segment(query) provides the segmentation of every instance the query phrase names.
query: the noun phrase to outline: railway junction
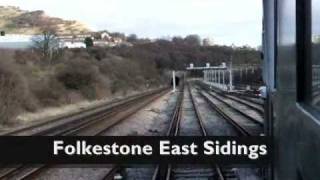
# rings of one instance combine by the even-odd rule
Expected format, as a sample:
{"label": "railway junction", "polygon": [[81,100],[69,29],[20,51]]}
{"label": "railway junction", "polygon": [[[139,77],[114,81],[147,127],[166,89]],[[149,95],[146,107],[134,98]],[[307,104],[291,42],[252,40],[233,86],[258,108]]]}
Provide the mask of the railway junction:
{"label": "railway junction", "polygon": [[[173,84],[176,80],[181,81],[174,91],[169,87],[151,90],[135,95],[87,109],[48,121],[44,121],[10,130],[1,132],[1,136],[131,136],[211,136],[259,136],[264,134],[264,99],[255,94],[251,87],[246,90],[237,87],[238,83],[233,80],[233,74],[226,65],[222,64],[221,66],[213,67],[207,66],[202,68],[190,66],[187,71],[178,73],[173,76]],[[73,167],[59,165],[45,164],[34,166],[23,164],[9,165],[1,164],[0,179],[98,179],[215,179],[219,180],[264,179],[264,168],[256,166],[236,167],[231,166],[182,164],[152,165],[121,165],[115,164],[90,166],[84,165]],[[77,149],[63,147],[61,141],[57,146],[57,152],[67,151],[71,153],[76,153]],[[147,147],[143,147],[137,151],[149,153]],[[125,151],[133,148],[126,147],[121,150]],[[194,70],[200,71],[200,76],[193,76],[198,73]],[[110,151],[115,148],[110,145],[108,150]],[[117,150],[122,149],[118,145]]]}

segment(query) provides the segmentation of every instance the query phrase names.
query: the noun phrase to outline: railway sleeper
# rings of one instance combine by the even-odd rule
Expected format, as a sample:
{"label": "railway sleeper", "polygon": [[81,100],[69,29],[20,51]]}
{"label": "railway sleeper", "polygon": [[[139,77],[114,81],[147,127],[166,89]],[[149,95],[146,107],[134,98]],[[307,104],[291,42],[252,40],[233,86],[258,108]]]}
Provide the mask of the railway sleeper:
{"label": "railway sleeper", "polygon": [[239,177],[238,176],[233,169],[222,169],[222,173],[225,179],[228,180],[239,180]]}
{"label": "railway sleeper", "polygon": [[216,173],[211,169],[207,168],[209,169],[192,169],[194,170],[183,169],[173,170],[173,179],[187,179],[185,178],[192,179],[213,179]]}

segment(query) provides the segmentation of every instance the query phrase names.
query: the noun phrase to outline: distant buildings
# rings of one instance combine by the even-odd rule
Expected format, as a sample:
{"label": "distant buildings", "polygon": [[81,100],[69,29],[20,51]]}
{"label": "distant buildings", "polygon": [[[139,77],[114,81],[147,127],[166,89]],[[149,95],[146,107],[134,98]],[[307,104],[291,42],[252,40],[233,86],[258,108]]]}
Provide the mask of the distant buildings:
{"label": "distant buildings", "polygon": [[59,42],[59,48],[66,48],[70,49],[79,48],[86,48],[86,44],[84,42],[86,38],[92,38],[91,35],[92,34],[80,34],[76,35],[70,34],[66,34],[62,35],[59,35],[57,38]]}
{"label": "distant buildings", "polygon": [[[86,48],[86,44],[84,42],[86,38],[92,38],[93,42],[93,45],[99,47],[104,47],[127,46],[132,46],[132,44],[128,42],[124,39],[119,37],[112,37],[109,33],[105,32],[104,32],[99,33],[94,35],[90,33],[84,34],[65,34],[59,35],[57,36],[58,44],[59,48],[67,48],[71,49],[78,48]],[[3,31],[0,31],[0,48],[6,48],[23,49],[27,48],[32,47],[34,42],[33,39],[38,37],[41,38],[41,35],[31,35],[11,34],[7,34]]]}
{"label": "distant buildings", "polygon": [[123,46],[121,45],[128,46],[132,46],[132,44],[126,41],[126,39],[118,37],[114,37],[112,36],[107,32],[101,32],[93,38],[93,40],[94,46],[99,47],[108,47]]}
{"label": "distant buildings", "polygon": [[113,38],[106,32],[102,32],[100,35],[100,39],[105,40],[109,40],[109,41]]}
{"label": "distant buildings", "polygon": [[68,42],[59,42],[59,48],[75,49],[76,48],[86,48],[86,44],[83,42],[72,42],[66,41]]}

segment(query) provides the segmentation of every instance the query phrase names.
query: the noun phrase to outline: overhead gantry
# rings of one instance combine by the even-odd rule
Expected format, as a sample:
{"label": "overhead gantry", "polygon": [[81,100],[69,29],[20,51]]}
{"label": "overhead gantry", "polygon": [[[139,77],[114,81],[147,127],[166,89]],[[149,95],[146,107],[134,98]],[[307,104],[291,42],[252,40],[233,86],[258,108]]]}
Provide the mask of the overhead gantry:
{"label": "overhead gantry", "polygon": [[226,63],[223,63],[219,66],[210,66],[210,64],[208,62],[205,67],[194,67],[194,65],[192,63],[187,69],[188,71],[201,70],[203,73],[203,78],[202,80],[207,84],[214,87],[225,90],[232,90],[233,88],[232,71],[229,70],[233,67],[227,68]]}

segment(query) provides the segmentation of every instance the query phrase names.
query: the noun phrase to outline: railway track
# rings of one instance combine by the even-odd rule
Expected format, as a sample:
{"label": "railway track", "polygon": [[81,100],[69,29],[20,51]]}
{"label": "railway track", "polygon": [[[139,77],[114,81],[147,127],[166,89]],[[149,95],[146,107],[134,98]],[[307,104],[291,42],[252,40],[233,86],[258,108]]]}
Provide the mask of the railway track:
{"label": "railway track", "polygon": [[[201,91],[199,94],[203,97],[206,102],[222,117],[233,126],[236,131],[238,136],[248,136],[259,135],[259,132],[262,132],[262,130],[258,130],[257,132],[257,129],[253,130],[251,125],[245,124],[244,124],[236,120],[235,117],[225,111],[229,109],[220,105],[222,104],[217,103],[217,101],[213,101],[209,94],[204,93],[206,92]],[[257,178],[264,177],[263,169],[253,167],[244,171],[247,171]],[[239,175],[239,179],[246,179],[246,175],[244,178],[243,175]],[[231,171],[234,169],[228,168],[227,168],[223,170],[226,171]],[[238,173],[241,174],[241,172]],[[238,171],[237,169],[236,172]],[[239,170],[242,171],[244,170]],[[227,179],[229,178],[224,178]]]}
{"label": "railway track", "polygon": [[68,128],[78,126],[82,126],[87,123],[94,119],[98,119],[103,116],[109,115],[112,113],[116,113],[120,112],[126,107],[130,105],[140,101],[146,98],[159,93],[165,91],[165,89],[158,89],[160,90],[155,90],[136,95],[130,96],[127,98],[113,101],[106,104],[98,105],[98,106],[82,110],[81,112],[77,112],[55,118],[45,121],[37,123],[37,124],[12,130],[7,132],[0,133],[1,136],[20,136],[18,135],[25,136],[41,136],[56,135],[62,135],[64,130],[68,131]]}
{"label": "railway track", "polygon": [[[83,115],[77,114],[73,116],[68,116],[64,118],[70,118],[71,120],[64,121],[66,124],[61,124],[59,123],[55,126],[50,126],[50,128],[46,128],[42,131],[38,131],[31,135],[57,135],[61,136],[78,135],[83,135],[80,133],[89,129],[100,127],[100,129],[94,129],[91,134],[87,135],[93,136],[97,136],[101,135],[106,131],[112,127],[120,122],[163,95],[167,92],[165,89],[162,89],[136,96],[133,96],[126,100],[122,100],[105,107],[97,107],[97,109],[92,109],[85,111]],[[21,165],[17,165],[8,167],[3,166],[0,171],[0,179],[36,179],[39,174],[49,168],[54,167],[50,165],[42,165],[34,166],[19,164]],[[8,133],[7,135],[13,135],[33,131],[34,128],[45,126],[45,122],[37,125],[16,130]],[[106,176],[112,172],[113,173],[117,172],[118,168],[117,166],[112,166],[108,172]],[[63,119],[59,119],[56,121],[63,121]],[[103,123],[103,126],[100,124]]]}
{"label": "railway track", "polygon": [[[181,94],[176,106],[174,115],[173,115],[170,127],[167,133],[168,136],[207,136],[207,132],[204,126],[200,112],[195,103],[191,90],[189,85]],[[162,166],[158,165],[155,171],[152,179],[154,180],[167,179],[165,180],[176,179],[209,179],[230,180],[234,180],[238,179],[235,173],[232,169],[228,168],[222,168],[217,165],[172,165]]]}
{"label": "railway track", "polygon": [[257,105],[259,105],[263,106],[264,104],[265,99],[262,98],[256,95],[250,94],[251,93],[240,92],[234,91],[236,92],[230,92],[227,94],[234,96],[239,97]]}
{"label": "railway track", "polygon": [[232,109],[243,116],[244,117],[251,120],[251,121],[255,122],[260,125],[263,126],[263,115],[261,114],[253,108],[244,104],[240,103],[232,98],[228,98],[225,96],[221,94],[213,92],[208,92],[208,94],[218,100],[231,109]]}
{"label": "railway track", "polygon": [[[110,108],[103,107],[99,107],[92,112],[86,111],[89,115],[85,115],[82,121],[80,117],[77,122],[73,117],[66,117],[72,119],[64,122],[70,123],[70,125],[60,126],[61,125],[52,126],[49,128],[41,128],[42,125],[34,127],[40,129],[36,131],[31,128],[20,129],[10,133],[9,135],[19,134],[20,135],[26,132],[34,132],[35,135],[61,135],[65,136],[72,135],[82,135],[84,131],[90,135],[97,136],[101,135],[111,127],[120,122],[157,98],[161,96],[164,91],[160,91],[137,97],[133,97],[126,101],[121,102],[117,102],[113,105],[107,106]],[[170,121],[169,128],[166,134],[168,136],[206,136],[207,132],[204,125],[201,114],[196,103],[189,85],[181,90]],[[221,167],[217,165],[157,165],[152,178],[153,180],[168,179],[207,179],[234,180],[240,179],[234,169],[226,167]],[[223,96],[217,97],[204,91],[200,90],[199,94],[225,119],[234,127],[241,136],[249,136],[259,134],[260,130],[254,130],[259,123],[255,122],[248,123],[248,116],[246,123],[235,120],[235,116],[230,115],[227,111],[233,111],[232,107],[223,102]],[[0,179],[37,179],[38,175],[48,169],[54,167],[49,165],[30,166],[26,165],[16,165],[16,167],[7,168],[0,170]],[[103,179],[110,180],[116,177],[121,177],[122,168],[117,165],[113,165],[107,168]],[[109,119],[109,121],[104,121],[101,126],[102,119]],[[134,105],[132,109],[127,107]],[[251,127],[253,123],[255,127]]]}
{"label": "railway track", "polygon": [[[225,119],[236,128],[237,131],[242,135],[252,136],[256,135],[260,135],[263,131],[264,122],[263,117],[260,113],[258,116],[256,109],[251,107],[250,105],[244,104],[237,101],[233,98],[229,98],[225,96],[220,93],[213,92],[209,89],[200,85],[200,94],[209,104],[212,107]],[[256,113],[253,113],[252,110],[256,111]]]}
{"label": "railway track", "polygon": [[250,94],[252,93],[240,92],[241,91],[226,92],[221,90],[213,87],[209,87],[209,86],[203,83],[199,82],[195,83],[202,88],[207,90],[209,91],[213,91],[227,97],[228,98],[233,98],[234,100],[244,104],[245,105],[250,106],[254,109],[263,113],[264,109],[263,107],[264,105],[264,99],[256,95]]}
{"label": "railway track", "polygon": [[[165,135],[168,136],[172,136],[175,132],[176,134],[175,130],[177,129],[177,123],[176,121],[180,115],[181,108],[180,106],[183,99],[183,89],[184,85],[180,86],[180,89],[178,93],[180,93],[177,99],[177,101],[172,114],[169,126],[169,130],[167,131]],[[117,177],[123,178],[121,171],[124,169],[120,168],[116,165],[104,176],[103,180],[114,180],[116,176]],[[162,172],[164,168],[161,166],[157,165],[155,169],[156,169],[154,174],[160,173],[162,174],[165,172]]]}
{"label": "railway track", "polygon": [[263,123],[256,120],[252,120],[252,119],[242,115],[242,113],[240,113],[231,106],[226,105],[221,99],[217,99],[213,96],[204,91],[199,92],[203,98],[208,102],[210,106],[214,109],[226,120],[234,127],[240,135],[252,136],[256,135],[260,135],[263,131]]}
{"label": "railway track", "polygon": [[[204,125],[201,114],[195,103],[195,100],[190,89],[189,85],[186,89],[182,90],[178,98],[170,123],[169,128],[166,134],[168,136],[181,136],[185,135],[192,136],[206,136],[207,132]],[[153,174],[152,180],[160,180],[164,179],[168,180],[173,179],[208,179],[231,180],[239,180],[238,174],[237,174],[235,169],[228,167],[221,167],[218,165],[178,165],[171,164],[167,165],[157,165]],[[228,120],[237,131],[240,136],[249,136],[254,135],[251,130],[245,127],[240,123],[231,118],[234,118],[225,113],[223,108],[214,108],[222,117]],[[205,98],[210,105],[214,105],[211,101]],[[107,175],[105,179],[109,179],[114,176]],[[186,126],[182,126],[183,122],[188,124],[187,129]],[[189,118],[185,116],[187,114]]]}
{"label": "railway track", "polygon": [[215,89],[211,89],[213,92],[223,97],[231,100],[236,102],[249,108],[256,111],[257,112],[261,115],[265,114],[264,113],[264,110],[263,105],[257,102],[257,101],[245,99],[246,98],[240,98],[239,96],[230,94],[229,93],[225,93]]}

